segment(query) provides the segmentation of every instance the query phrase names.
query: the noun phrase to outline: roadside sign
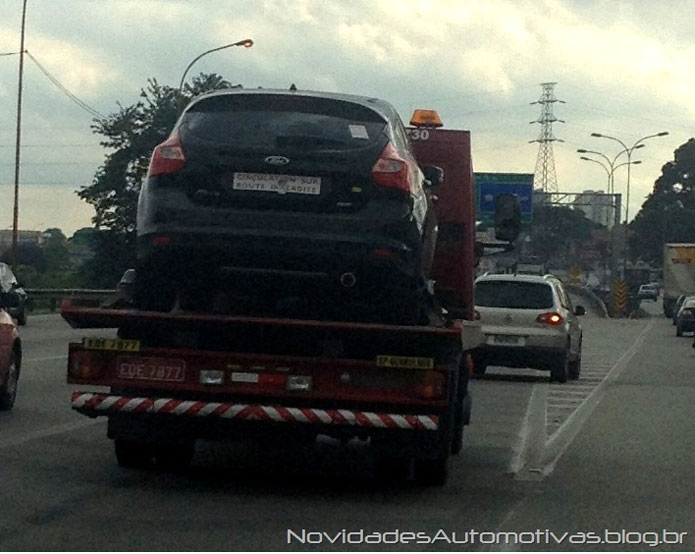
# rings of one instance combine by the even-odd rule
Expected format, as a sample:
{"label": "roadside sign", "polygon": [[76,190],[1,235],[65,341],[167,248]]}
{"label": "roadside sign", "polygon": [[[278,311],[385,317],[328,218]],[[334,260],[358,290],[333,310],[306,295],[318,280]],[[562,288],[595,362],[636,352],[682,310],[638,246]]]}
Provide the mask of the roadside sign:
{"label": "roadside sign", "polygon": [[533,180],[534,174],[510,173],[475,173],[476,193],[476,218],[488,224],[494,223],[495,199],[500,194],[513,194],[518,196],[520,201],[521,215],[522,222],[527,223],[532,220]]}
{"label": "roadside sign", "polygon": [[627,308],[628,298],[628,289],[627,284],[623,281],[615,281],[614,284],[614,308],[617,313],[623,311]]}

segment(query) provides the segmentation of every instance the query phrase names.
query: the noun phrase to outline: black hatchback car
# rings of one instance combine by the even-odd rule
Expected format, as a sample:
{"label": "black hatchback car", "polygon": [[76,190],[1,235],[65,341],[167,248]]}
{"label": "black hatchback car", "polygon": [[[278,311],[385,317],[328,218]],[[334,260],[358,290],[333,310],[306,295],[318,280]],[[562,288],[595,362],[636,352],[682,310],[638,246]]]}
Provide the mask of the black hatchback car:
{"label": "black hatchback car", "polygon": [[166,311],[178,304],[181,308],[250,315],[281,315],[415,324],[423,319],[423,307],[429,303],[428,276],[434,253],[437,227],[428,187],[437,185],[442,173],[434,168],[428,181],[415,160],[403,123],[393,106],[382,100],[350,95],[299,91],[234,89],[214,92],[196,98],[181,115],[168,140],[155,148],[139,199],[137,219],[138,257],[136,296],[139,308]]}

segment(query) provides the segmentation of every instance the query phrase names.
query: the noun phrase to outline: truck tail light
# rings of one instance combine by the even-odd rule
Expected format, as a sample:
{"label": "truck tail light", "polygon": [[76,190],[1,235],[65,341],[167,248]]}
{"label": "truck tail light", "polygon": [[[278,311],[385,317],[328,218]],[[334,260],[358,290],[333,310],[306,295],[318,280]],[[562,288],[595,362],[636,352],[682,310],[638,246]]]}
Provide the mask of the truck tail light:
{"label": "truck tail light", "polygon": [[391,142],[388,142],[373,167],[371,172],[373,179],[378,185],[389,188],[397,189],[407,193],[411,192],[410,174],[408,162],[401,156]]}
{"label": "truck tail light", "polygon": [[70,377],[81,379],[91,379],[99,377],[102,372],[102,365],[98,356],[91,352],[79,351],[71,352],[68,368],[68,373]]}
{"label": "truck tail light", "polygon": [[540,323],[547,325],[556,326],[560,325],[564,322],[564,318],[559,314],[555,312],[544,313],[539,315],[536,320],[539,324]]}
{"label": "truck tail light", "polygon": [[151,177],[156,175],[177,173],[184,167],[186,159],[181,145],[178,132],[155,148],[152,154],[148,172],[148,176]]}
{"label": "truck tail light", "polygon": [[427,400],[443,399],[445,392],[445,375],[436,371],[427,371],[423,373],[422,378],[417,387],[417,392],[420,397]]}

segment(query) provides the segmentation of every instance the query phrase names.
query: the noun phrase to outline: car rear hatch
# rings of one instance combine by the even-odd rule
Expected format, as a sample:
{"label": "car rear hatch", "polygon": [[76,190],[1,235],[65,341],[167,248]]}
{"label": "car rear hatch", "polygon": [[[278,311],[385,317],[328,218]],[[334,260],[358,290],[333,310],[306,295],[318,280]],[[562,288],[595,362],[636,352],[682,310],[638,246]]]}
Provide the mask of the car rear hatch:
{"label": "car rear hatch", "polygon": [[386,120],[377,111],[357,103],[339,99],[287,94],[261,94],[256,93],[212,96],[193,104],[183,117],[177,129],[186,160],[183,170],[177,174],[162,176],[160,183],[184,187],[190,200],[199,205],[207,204],[222,207],[303,212],[348,212],[360,209],[376,191],[370,172],[388,141]]}
{"label": "car rear hatch", "polygon": [[549,323],[540,320],[545,316],[554,313],[554,299],[551,286],[544,283],[517,281],[492,280],[478,282],[475,287],[476,309],[480,312],[484,331],[487,335],[496,334],[524,335],[529,336],[547,333]]}

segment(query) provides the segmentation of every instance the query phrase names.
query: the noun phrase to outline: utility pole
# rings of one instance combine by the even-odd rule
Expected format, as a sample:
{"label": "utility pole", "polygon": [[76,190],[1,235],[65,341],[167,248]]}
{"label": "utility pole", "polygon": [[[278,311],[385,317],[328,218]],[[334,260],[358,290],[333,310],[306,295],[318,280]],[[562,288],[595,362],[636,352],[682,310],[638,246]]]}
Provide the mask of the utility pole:
{"label": "utility pole", "polygon": [[21,140],[21,121],[23,78],[23,72],[25,45],[25,28],[27,0],[23,0],[21,28],[20,50],[17,109],[16,128],[15,164],[14,185],[14,199],[11,262],[12,270],[16,272],[17,268],[18,223],[19,207],[19,184],[20,162]]}
{"label": "utility pole", "polygon": [[557,102],[564,103],[564,101],[556,99],[554,93],[555,82],[541,83],[543,91],[539,100],[530,104],[541,104],[541,114],[537,120],[530,122],[532,124],[537,123],[541,124],[541,129],[538,139],[529,142],[539,142],[539,148],[534,177],[534,190],[541,190],[546,193],[558,192],[558,187],[554,161],[552,143],[556,141],[565,142],[560,139],[554,138],[552,124],[556,122],[565,122],[556,118],[553,113],[553,104]]}

